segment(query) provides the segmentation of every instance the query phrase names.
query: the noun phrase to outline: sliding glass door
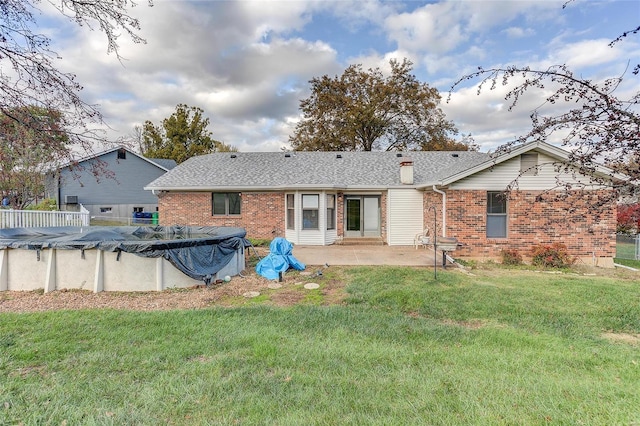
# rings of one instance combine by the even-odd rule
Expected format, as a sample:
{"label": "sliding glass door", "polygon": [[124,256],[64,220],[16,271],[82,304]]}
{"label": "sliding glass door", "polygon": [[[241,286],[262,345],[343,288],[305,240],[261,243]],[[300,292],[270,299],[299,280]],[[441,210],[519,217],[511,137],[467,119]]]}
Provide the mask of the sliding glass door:
{"label": "sliding glass door", "polygon": [[345,198],[345,237],[376,237],[380,236],[380,196],[361,196],[347,195]]}

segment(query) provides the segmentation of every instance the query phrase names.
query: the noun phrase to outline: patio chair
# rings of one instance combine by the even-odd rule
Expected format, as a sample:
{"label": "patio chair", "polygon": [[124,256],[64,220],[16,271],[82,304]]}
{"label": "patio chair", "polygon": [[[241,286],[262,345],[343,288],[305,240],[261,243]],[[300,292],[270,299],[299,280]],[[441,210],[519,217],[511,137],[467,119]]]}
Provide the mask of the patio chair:
{"label": "patio chair", "polygon": [[430,232],[429,228],[425,228],[422,232],[415,235],[414,239],[414,243],[415,249],[418,249],[420,245],[426,248],[426,245],[430,244]]}

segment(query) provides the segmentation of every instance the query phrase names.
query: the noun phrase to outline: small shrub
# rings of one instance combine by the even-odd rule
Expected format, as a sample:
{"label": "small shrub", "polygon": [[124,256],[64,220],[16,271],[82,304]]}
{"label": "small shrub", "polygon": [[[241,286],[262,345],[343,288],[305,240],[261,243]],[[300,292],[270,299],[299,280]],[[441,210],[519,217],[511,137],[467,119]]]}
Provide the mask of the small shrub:
{"label": "small shrub", "polygon": [[45,199],[36,205],[29,206],[26,208],[27,210],[48,211],[56,211],[57,209],[57,203],[55,199]]}
{"label": "small shrub", "polygon": [[531,251],[532,259],[532,264],[538,266],[558,268],[563,268],[571,266],[575,261],[575,259],[569,255],[567,247],[561,243],[554,243],[551,245],[542,245],[534,246]]}
{"label": "small shrub", "polygon": [[507,265],[521,265],[523,262],[523,258],[521,254],[515,249],[503,249],[501,252],[502,264]]}
{"label": "small shrub", "polygon": [[472,269],[477,268],[478,264],[479,263],[475,260],[471,260],[460,258],[456,258],[456,263],[469,269]]}
{"label": "small shrub", "polygon": [[270,244],[272,240],[271,239],[267,239],[253,238],[249,237],[248,239],[254,247],[269,247]]}

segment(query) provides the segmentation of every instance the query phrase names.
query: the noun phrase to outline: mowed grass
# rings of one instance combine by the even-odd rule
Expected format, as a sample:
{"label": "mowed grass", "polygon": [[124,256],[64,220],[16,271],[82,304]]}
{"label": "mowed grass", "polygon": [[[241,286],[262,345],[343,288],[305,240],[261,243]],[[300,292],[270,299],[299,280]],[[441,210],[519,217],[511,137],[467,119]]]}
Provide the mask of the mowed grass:
{"label": "mowed grass", "polygon": [[634,261],[640,263],[640,262],[636,260],[636,246],[634,242],[630,242],[618,241],[616,245],[616,261],[618,264],[622,260],[629,260]]}
{"label": "mowed grass", "polygon": [[436,282],[430,269],[383,267],[364,267],[335,270],[347,284],[348,295],[344,304],[331,306],[300,305],[283,309],[258,304],[247,307],[162,312],[94,311],[68,311],[26,314],[0,314],[0,424],[203,424],[344,425],[571,424],[640,425],[640,285],[635,274],[603,277],[499,269],[475,271],[473,276],[451,271],[440,273]]}

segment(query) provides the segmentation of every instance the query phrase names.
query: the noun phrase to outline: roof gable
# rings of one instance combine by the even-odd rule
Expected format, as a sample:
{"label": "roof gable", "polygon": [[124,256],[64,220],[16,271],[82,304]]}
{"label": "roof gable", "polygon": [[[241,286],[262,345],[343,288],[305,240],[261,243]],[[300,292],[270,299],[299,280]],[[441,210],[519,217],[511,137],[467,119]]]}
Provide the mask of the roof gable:
{"label": "roof gable", "polygon": [[[480,163],[466,170],[443,177],[438,184],[444,186],[448,185],[488,169],[530,151],[536,151],[541,152],[561,162],[565,163],[569,161],[569,153],[562,149],[547,143],[539,141],[536,141],[520,145],[501,155],[489,158],[487,161]],[[625,176],[616,172],[609,168],[604,166],[598,165],[595,169],[598,174],[602,177],[612,177],[616,179],[625,180]]]}
{"label": "roof gable", "polygon": [[[124,149],[128,155],[132,155],[166,172],[174,168],[177,164],[175,160],[165,159],[150,159],[143,156],[135,152],[124,146],[117,146],[95,154],[90,155],[74,161],[74,163],[81,164],[81,163],[97,159],[108,155],[112,153],[121,149]],[[69,162],[58,167],[59,168],[64,168],[69,166],[73,163]]]}

